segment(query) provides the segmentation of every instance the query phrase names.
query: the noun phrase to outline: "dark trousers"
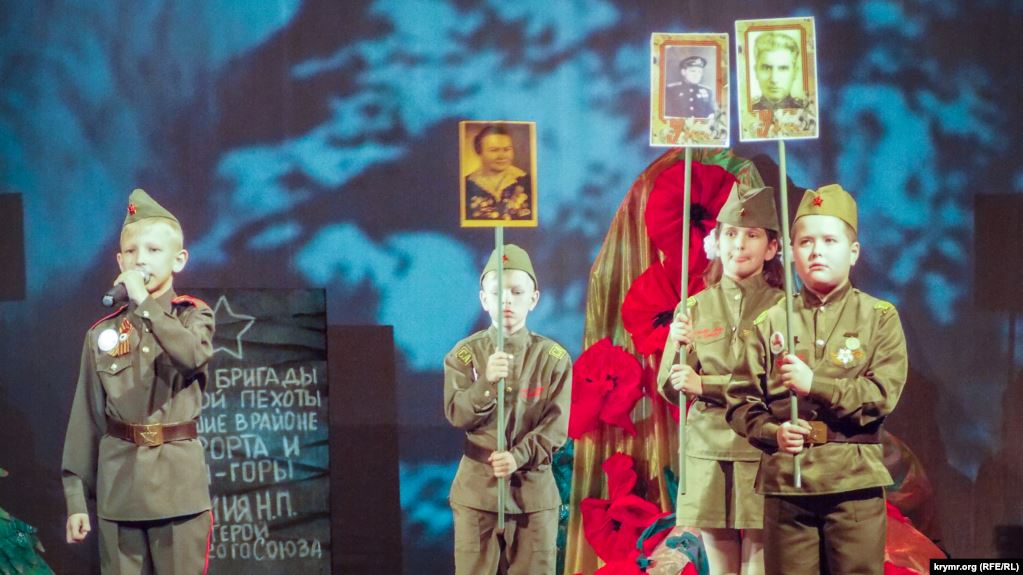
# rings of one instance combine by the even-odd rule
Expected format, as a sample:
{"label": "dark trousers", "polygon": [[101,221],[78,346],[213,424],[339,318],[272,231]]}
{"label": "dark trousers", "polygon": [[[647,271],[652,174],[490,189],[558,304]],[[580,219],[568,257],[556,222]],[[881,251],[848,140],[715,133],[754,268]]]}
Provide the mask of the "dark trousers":
{"label": "dark trousers", "polygon": [[764,515],[764,548],[766,575],[883,575],[886,532],[886,508],[883,488],[878,487],[828,495],[782,496],[766,496]]}

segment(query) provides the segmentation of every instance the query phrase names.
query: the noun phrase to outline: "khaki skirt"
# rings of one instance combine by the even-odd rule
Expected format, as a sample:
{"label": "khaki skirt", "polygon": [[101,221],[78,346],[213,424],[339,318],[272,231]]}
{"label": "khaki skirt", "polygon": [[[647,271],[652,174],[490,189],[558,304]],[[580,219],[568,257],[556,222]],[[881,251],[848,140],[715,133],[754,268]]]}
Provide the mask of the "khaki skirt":
{"label": "khaki skirt", "polygon": [[759,461],[733,461],[706,459],[686,456],[686,493],[680,497],[677,508],[677,515],[682,525],[703,528],[759,529],[763,527],[764,497],[755,493],[754,484],[759,465]]}

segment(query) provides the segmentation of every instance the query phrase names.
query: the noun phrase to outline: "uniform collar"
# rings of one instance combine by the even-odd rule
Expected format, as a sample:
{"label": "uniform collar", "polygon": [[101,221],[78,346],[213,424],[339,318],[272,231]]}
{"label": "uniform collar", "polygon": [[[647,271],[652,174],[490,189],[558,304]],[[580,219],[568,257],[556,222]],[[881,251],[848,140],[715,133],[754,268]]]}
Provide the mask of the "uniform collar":
{"label": "uniform collar", "polygon": [[723,274],[720,281],[721,288],[726,292],[739,291],[744,296],[764,288],[768,285],[763,273],[761,272],[738,281],[732,279]]}
{"label": "uniform collar", "polygon": [[[504,176],[495,181],[491,178],[483,178],[483,168],[477,169],[468,176],[469,180],[481,188],[492,193],[498,193],[513,183],[518,179],[526,175],[526,172],[514,165],[510,165],[505,171]],[[493,185],[499,185],[500,189],[493,189]]]}
{"label": "uniform collar", "polygon": [[153,298],[150,296],[164,311],[170,313],[173,308],[173,301],[177,296],[172,287],[159,297]]}
{"label": "uniform collar", "polygon": [[[527,342],[530,336],[529,330],[524,326],[513,334],[504,336],[504,343],[505,351],[512,349],[524,349]],[[496,346],[498,331],[496,326],[491,325],[488,331],[488,335]]]}
{"label": "uniform collar", "polygon": [[832,290],[828,295],[823,298],[809,289],[805,285],[801,291],[804,304],[807,308],[811,308],[843,301],[852,289],[851,282],[847,279],[844,283]]}
{"label": "uniform collar", "polygon": [[763,97],[755,104],[764,109],[769,109],[773,110],[778,109],[793,108],[800,107],[799,103],[800,102],[790,95],[778,101],[772,101]]}

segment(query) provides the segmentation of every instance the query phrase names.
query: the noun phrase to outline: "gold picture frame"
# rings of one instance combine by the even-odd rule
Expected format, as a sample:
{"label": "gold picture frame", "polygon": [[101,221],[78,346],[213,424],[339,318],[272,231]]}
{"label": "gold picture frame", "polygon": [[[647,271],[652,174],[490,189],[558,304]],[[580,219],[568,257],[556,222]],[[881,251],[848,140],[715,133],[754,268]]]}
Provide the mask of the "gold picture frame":
{"label": "gold picture frame", "polygon": [[651,38],[651,73],[650,146],[728,147],[730,122],[729,39],[726,33],[652,33]]}
{"label": "gold picture frame", "polygon": [[818,105],[817,48],[813,17],[794,18],[736,21],[736,52],[740,141],[758,141],[788,139],[812,139],[818,137],[819,117]]}
{"label": "gold picture frame", "polygon": [[465,227],[534,227],[538,225],[536,122],[467,120],[459,122],[460,176],[460,226]]}

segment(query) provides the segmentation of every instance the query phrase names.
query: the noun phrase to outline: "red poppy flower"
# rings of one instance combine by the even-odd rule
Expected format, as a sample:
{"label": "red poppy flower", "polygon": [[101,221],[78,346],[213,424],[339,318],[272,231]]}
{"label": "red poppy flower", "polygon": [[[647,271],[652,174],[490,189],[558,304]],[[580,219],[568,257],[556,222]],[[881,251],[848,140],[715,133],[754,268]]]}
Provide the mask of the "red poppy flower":
{"label": "red poppy flower", "polygon": [[[623,325],[632,336],[634,345],[637,351],[644,355],[656,354],[663,350],[675,309],[680,301],[681,268],[669,261],[654,263],[632,282],[621,307]],[[689,295],[694,295],[704,288],[701,268],[700,273],[690,273],[688,284]]]}
{"label": "red poppy flower", "polygon": [[635,357],[620,347],[612,345],[610,338],[605,338],[590,346],[574,363],[569,430],[569,436],[576,439],[597,428],[599,422],[620,427],[631,435],[636,436],[636,430],[631,418],[632,408],[642,395],[641,379],[642,369]]}
{"label": "red poppy flower", "polygon": [[885,575],[920,575],[928,572],[931,559],[945,558],[945,554],[927,537],[913,526],[909,519],[904,516],[894,505],[886,502],[888,519],[887,523],[885,549]]}
{"label": "red poppy flower", "polygon": [[[704,237],[716,227],[716,217],[738,179],[720,166],[692,162],[691,182],[690,235],[689,265],[691,275],[699,275],[705,268],[708,262],[702,246]],[[650,193],[644,215],[648,237],[673,265],[679,266],[682,259],[682,226],[684,186],[684,162],[678,162],[659,174]]]}
{"label": "red poppy flower", "polygon": [[633,458],[620,452],[607,459],[602,465],[607,477],[609,499],[585,498],[580,503],[584,534],[587,541],[601,559],[608,563],[633,560],[640,554],[635,545],[644,530],[655,521],[664,515],[655,504],[631,493],[637,481]]}

